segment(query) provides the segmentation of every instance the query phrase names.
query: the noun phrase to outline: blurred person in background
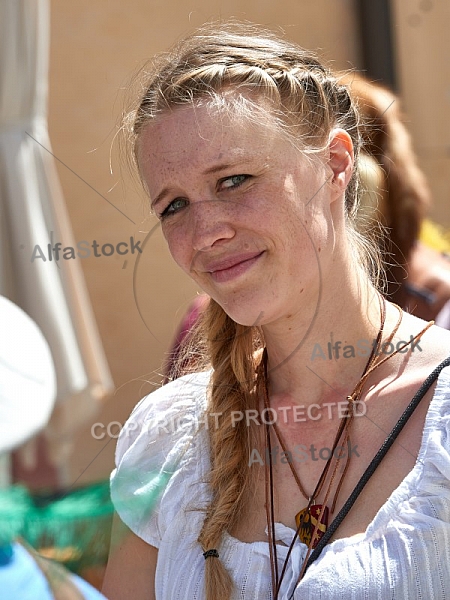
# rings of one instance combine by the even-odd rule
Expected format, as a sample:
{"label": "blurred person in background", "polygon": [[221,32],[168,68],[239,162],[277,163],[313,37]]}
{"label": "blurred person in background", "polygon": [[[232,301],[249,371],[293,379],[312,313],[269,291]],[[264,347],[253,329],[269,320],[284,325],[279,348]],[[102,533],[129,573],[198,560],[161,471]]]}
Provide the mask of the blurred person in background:
{"label": "blurred person in background", "polygon": [[[385,290],[386,297],[414,315],[427,320],[433,319],[440,326],[450,329],[449,311],[450,307],[450,236],[445,237],[440,228],[426,218],[432,202],[430,191],[425,175],[419,166],[410,135],[405,124],[400,99],[388,89],[357,74],[351,73],[343,76],[342,81],[347,84],[359,107],[363,120],[364,147],[361,173],[363,193],[361,200],[359,228],[364,233],[373,234],[380,247],[383,257],[387,286]],[[385,233],[375,226],[379,222]]]}

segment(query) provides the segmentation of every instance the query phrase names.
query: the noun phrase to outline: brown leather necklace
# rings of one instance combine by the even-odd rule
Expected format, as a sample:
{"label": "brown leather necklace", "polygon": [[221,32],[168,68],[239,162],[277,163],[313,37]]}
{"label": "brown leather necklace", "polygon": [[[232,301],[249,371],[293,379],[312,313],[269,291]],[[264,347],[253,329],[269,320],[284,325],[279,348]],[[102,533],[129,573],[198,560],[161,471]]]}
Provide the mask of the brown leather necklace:
{"label": "brown leather necklace", "polygon": [[[328,459],[312,495],[308,496],[296,472],[285,443],[277,424],[265,422],[266,456],[270,459],[265,463],[266,499],[266,510],[272,578],[273,600],[277,599],[282,580],[286,570],[289,558],[297,538],[308,546],[308,551],[304,562],[305,566],[311,552],[316,546],[327,529],[330,511],[327,505],[328,499],[335,480],[339,465],[342,457],[340,452],[336,457],[335,451],[342,438],[342,447],[349,443],[349,430],[353,419],[355,403],[360,400],[364,385],[371,374],[386,361],[409,345],[423,334],[434,322],[430,322],[419,334],[389,355],[379,360],[381,344],[386,318],[386,300],[380,297],[380,304],[381,322],[376,341],[362,375],[351,394],[347,398],[347,414],[342,418]],[[295,517],[297,529],[288,551],[281,574],[278,574],[277,550],[275,540],[275,527],[273,493],[273,474],[272,463],[271,426],[281,446],[299,490],[308,502],[307,506],[298,512]],[[351,454],[347,452],[347,459],[340,479],[336,487],[331,507],[331,514],[333,514],[341,487],[349,466]],[[270,403],[268,389],[267,364],[267,350],[263,354],[264,378],[264,404],[266,409],[270,409]],[[334,457],[335,462],[322,504],[315,504],[322,491]],[[395,326],[384,344],[390,344],[398,330],[402,320],[402,309],[395,305],[399,312],[399,317]]]}

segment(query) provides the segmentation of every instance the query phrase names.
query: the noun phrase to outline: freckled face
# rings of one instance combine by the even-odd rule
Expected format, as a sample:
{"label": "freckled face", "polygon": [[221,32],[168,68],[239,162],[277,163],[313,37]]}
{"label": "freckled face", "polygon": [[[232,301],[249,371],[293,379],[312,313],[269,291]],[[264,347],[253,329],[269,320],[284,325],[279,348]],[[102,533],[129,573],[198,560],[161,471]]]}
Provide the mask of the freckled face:
{"label": "freckled face", "polygon": [[198,107],[176,108],[145,127],[139,141],[139,161],[141,172],[149,190],[153,210],[158,216],[172,256],[179,266],[237,322],[248,325],[269,323],[300,311],[305,301],[315,302],[318,291],[318,247],[322,261],[332,243],[329,187],[325,184],[331,171],[322,160],[305,158],[272,126],[254,124],[243,118],[231,118],[209,107]]}

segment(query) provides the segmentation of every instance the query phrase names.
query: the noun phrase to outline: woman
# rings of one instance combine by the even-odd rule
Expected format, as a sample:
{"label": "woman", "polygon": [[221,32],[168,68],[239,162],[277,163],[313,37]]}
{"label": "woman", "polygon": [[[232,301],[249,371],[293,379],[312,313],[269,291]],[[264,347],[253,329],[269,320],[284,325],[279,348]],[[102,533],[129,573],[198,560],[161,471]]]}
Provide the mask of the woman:
{"label": "woman", "polygon": [[[447,411],[450,403],[450,371],[443,366],[421,391],[419,403],[396,438],[391,432],[425,380],[450,353],[449,334],[409,315],[384,300],[376,288],[376,260],[353,227],[358,205],[359,118],[346,89],[312,54],[258,29],[234,23],[201,31],[183,41],[155,63],[132,121],[136,161],[175,262],[211,296],[202,327],[211,371],[185,376],[159,389],[138,405],[119,439],[111,492],[121,521],[132,530],[124,537],[119,530],[106,575],[104,593],[110,598],[265,599],[367,597],[391,598],[444,597],[445,582],[449,580],[450,470]],[[388,436],[392,446],[369,478],[365,471]]]}

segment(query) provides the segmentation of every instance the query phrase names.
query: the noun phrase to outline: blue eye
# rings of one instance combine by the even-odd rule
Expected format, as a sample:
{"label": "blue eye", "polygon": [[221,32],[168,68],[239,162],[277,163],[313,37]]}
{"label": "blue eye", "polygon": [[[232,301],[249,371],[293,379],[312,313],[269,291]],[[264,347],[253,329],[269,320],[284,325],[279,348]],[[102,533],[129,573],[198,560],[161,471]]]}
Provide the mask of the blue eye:
{"label": "blue eye", "polygon": [[243,183],[249,178],[249,175],[244,174],[240,174],[225,178],[219,183],[221,183],[221,187],[226,189],[230,189],[238,187]]}
{"label": "blue eye", "polygon": [[183,208],[188,204],[188,199],[180,197],[176,198],[171,202],[168,205],[162,212],[159,217],[162,219],[168,216],[172,215],[176,213]]}

